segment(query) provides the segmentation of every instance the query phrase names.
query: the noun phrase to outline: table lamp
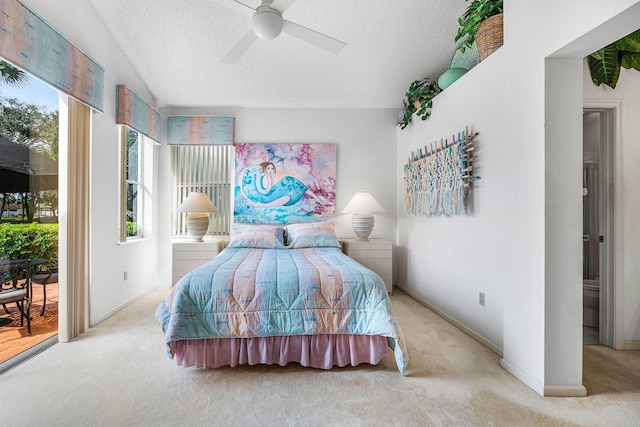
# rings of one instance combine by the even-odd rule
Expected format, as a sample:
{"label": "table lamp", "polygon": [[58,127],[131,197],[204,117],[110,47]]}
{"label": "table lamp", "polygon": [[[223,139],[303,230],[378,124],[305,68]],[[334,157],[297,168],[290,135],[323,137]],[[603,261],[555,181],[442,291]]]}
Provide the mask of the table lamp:
{"label": "table lamp", "polygon": [[203,241],[203,237],[207,232],[209,225],[209,213],[218,211],[217,209],[210,199],[203,192],[193,191],[188,196],[178,208],[176,212],[183,213],[187,213],[186,224],[188,233],[194,241]]}
{"label": "table lamp", "polygon": [[370,193],[363,190],[361,190],[354,195],[342,211],[342,213],[352,213],[352,226],[356,237],[356,241],[368,241],[368,238],[372,231],[375,220],[372,212],[382,212],[385,210]]}

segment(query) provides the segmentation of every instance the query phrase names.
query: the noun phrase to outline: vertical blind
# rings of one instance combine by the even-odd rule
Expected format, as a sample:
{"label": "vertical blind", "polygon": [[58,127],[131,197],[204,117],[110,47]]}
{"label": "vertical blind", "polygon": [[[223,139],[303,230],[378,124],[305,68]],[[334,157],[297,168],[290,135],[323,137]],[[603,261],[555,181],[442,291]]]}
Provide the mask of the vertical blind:
{"label": "vertical blind", "polygon": [[232,164],[234,157],[234,146],[171,146],[173,181],[172,221],[172,235],[186,235],[186,214],[176,212],[176,210],[192,191],[200,191],[206,194],[217,208],[218,212],[211,214],[209,229],[207,234],[216,235],[224,235],[229,234],[231,218]]}
{"label": "vertical blind", "polygon": [[90,257],[90,190],[89,186],[90,176],[90,160],[91,112],[90,108],[69,97],[67,117],[61,116],[61,126],[65,126],[68,132],[66,151],[60,153],[62,161],[61,170],[66,170],[67,174],[61,174],[59,190],[61,194],[60,205],[67,219],[60,222],[60,234],[59,263],[60,271],[58,337],[59,342],[67,342],[84,332],[90,327],[90,288],[91,284]]}

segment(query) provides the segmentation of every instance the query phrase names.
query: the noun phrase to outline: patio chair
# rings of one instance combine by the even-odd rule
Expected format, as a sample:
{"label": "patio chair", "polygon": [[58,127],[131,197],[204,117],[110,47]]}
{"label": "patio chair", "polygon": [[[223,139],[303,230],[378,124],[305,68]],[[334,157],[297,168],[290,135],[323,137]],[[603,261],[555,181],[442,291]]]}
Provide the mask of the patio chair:
{"label": "patio chair", "polygon": [[21,313],[20,326],[24,326],[24,319],[27,318],[27,325],[28,335],[31,336],[31,317],[30,313],[31,301],[30,260],[4,260],[0,262],[0,276],[2,279],[2,286],[0,286],[0,304],[2,304],[6,312],[10,313],[6,304],[15,303]]}
{"label": "patio chair", "polygon": [[40,312],[41,317],[44,315],[46,306],[46,286],[49,284],[58,283],[58,267],[57,260],[52,260],[47,264],[39,268],[39,271],[31,276],[31,283],[37,285],[41,285],[43,288],[43,303],[41,313]]}
{"label": "patio chair", "polygon": [[[0,291],[4,290],[6,283],[9,287],[11,284],[10,275],[8,270],[4,268],[0,264]],[[1,304],[6,314],[10,314],[11,313],[9,309],[7,308],[5,303]]]}

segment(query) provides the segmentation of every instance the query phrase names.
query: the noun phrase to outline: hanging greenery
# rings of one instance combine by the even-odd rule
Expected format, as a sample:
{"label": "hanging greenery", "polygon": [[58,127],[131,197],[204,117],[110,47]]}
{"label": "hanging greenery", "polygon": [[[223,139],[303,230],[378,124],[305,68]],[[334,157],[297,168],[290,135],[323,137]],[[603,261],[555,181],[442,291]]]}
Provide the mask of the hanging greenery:
{"label": "hanging greenery", "polygon": [[614,89],[618,81],[621,67],[628,69],[634,69],[640,71],[640,30],[639,30],[595,52],[588,56],[588,64],[592,80],[597,86],[604,84]]}
{"label": "hanging greenery", "polygon": [[503,0],[473,0],[468,6],[466,11],[458,20],[459,27],[455,39],[456,43],[459,39],[464,39],[458,48],[463,54],[466,48],[471,48],[481,22],[490,17],[498,14],[503,13]]}
{"label": "hanging greenery", "polygon": [[432,101],[435,96],[441,92],[441,88],[438,86],[437,82],[429,78],[423,78],[425,79],[413,81],[406,93],[403,102],[404,107],[400,116],[398,125],[403,129],[411,122],[414,114],[416,114],[422,118],[422,120],[427,120],[431,113]]}

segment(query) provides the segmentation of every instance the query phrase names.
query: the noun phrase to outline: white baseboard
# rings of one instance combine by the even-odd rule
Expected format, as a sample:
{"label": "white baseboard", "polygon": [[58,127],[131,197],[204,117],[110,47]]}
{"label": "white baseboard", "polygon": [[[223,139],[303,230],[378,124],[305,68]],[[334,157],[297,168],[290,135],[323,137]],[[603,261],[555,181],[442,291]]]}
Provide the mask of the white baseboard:
{"label": "white baseboard", "polygon": [[587,396],[587,392],[586,388],[582,385],[576,386],[559,386],[544,386],[544,397],[583,397]]}
{"label": "white baseboard", "polygon": [[136,301],[140,299],[154,290],[156,289],[153,288],[133,297],[126,301],[113,308],[102,315],[96,318],[91,320],[90,327],[93,327],[105,320],[117,312]]}
{"label": "white baseboard", "polygon": [[587,389],[582,385],[544,385],[504,359],[502,359],[500,365],[508,372],[540,395],[546,397],[583,397],[587,396]]}
{"label": "white baseboard", "polygon": [[626,340],[622,342],[622,344],[619,349],[621,350],[630,351],[636,351],[640,350],[640,341],[630,340]]}
{"label": "white baseboard", "polygon": [[456,327],[460,329],[464,332],[502,357],[503,353],[502,349],[476,331],[434,306],[411,291],[399,285],[395,284],[394,287],[401,291],[440,316]]}
{"label": "white baseboard", "polygon": [[544,396],[544,388],[543,384],[533,378],[526,373],[504,359],[501,359],[500,366],[520,381],[532,389],[537,393],[542,396]]}
{"label": "white baseboard", "polygon": [[[537,381],[521,370],[504,359],[501,359],[500,366],[516,378],[541,396],[550,397],[583,397],[587,395],[587,391],[585,387],[581,385],[577,386],[559,386],[561,385],[546,386]],[[503,357],[503,350],[471,328],[434,306],[411,291],[399,285],[393,285],[400,291],[406,294],[434,312],[452,324],[493,351],[501,357]],[[640,342],[625,341],[625,346],[632,344],[640,346]]]}

